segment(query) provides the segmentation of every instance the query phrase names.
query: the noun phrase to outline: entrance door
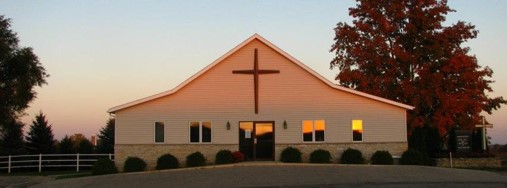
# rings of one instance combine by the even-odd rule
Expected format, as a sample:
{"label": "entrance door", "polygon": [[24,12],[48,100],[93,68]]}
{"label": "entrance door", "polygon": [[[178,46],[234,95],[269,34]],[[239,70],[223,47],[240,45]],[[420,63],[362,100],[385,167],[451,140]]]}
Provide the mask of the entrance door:
{"label": "entrance door", "polygon": [[239,138],[240,150],[245,156],[247,159],[254,160],[274,160],[274,122],[240,122]]}

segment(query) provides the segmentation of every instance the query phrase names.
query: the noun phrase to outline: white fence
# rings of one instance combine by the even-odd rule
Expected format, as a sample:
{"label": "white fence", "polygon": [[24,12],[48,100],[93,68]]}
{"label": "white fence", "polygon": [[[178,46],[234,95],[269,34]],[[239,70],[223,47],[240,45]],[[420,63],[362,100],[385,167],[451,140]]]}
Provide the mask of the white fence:
{"label": "white fence", "polygon": [[78,173],[81,167],[91,167],[95,161],[99,158],[103,157],[107,157],[111,160],[115,160],[113,158],[114,154],[78,154],[50,154],[28,155],[0,156],[0,170],[7,169],[7,172],[10,174],[12,169],[21,168],[38,168],[38,173],[42,172],[43,167],[74,167]]}

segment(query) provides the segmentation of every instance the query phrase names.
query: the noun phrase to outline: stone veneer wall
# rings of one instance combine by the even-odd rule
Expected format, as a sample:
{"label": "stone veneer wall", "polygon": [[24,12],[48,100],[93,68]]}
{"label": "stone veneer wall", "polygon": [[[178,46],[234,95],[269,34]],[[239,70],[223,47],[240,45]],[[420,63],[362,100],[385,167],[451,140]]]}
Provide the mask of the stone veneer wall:
{"label": "stone veneer wall", "polygon": [[297,148],[302,152],[302,158],[303,162],[308,162],[310,154],[315,150],[319,149],[323,149],[328,151],[331,153],[333,162],[338,162],[343,152],[344,151],[349,148],[357,149],[361,151],[365,159],[369,160],[373,154],[375,152],[379,150],[385,150],[390,152],[393,157],[401,157],[402,153],[407,150],[408,146],[407,142],[397,142],[395,143],[328,143],[316,143],[294,144],[277,144],[275,147],[275,160],[279,161],[282,150],[290,146]]}
{"label": "stone veneer wall", "polygon": [[133,157],[138,157],[144,160],[147,164],[147,169],[152,170],[156,168],[157,160],[161,155],[169,153],[179,159],[180,166],[185,166],[186,156],[190,154],[198,151],[202,153],[206,157],[208,165],[214,163],[216,154],[218,151],[226,149],[232,151],[238,151],[238,144],[191,144],[177,145],[155,144],[116,144],[115,147],[115,162],[119,170],[122,171],[125,160],[130,156]]}
{"label": "stone veneer wall", "polygon": [[[458,168],[480,168],[484,167],[495,168],[500,168],[502,167],[501,160],[496,158],[454,158],[452,159],[453,163],[453,167]],[[450,167],[450,159],[448,158],[437,158],[436,160],[435,158],[436,164],[436,166],[441,167]]]}
{"label": "stone veneer wall", "polygon": [[[155,144],[117,144],[115,147],[115,162],[119,170],[122,170],[124,162],[129,156],[142,158],[147,164],[147,169],[151,170],[155,169],[158,157],[164,154],[169,153],[178,158],[181,166],[184,166],[186,161],[186,156],[194,152],[199,151],[207,158],[207,163],[210,164],[214,163],[216,153],[221,150],[239,151],[239,146],[236,144],[188,144],[177,145]],[[332,155],[334,162],[338,162],[342,152],[348,148],[353,148],[362,151],[364,157],[368,160],[375,151],[382,150],[387,150],[394,156],[401,156],[402,153],[407,150],[408,146],[406,142],[398,142],[394,143],[315,143],[293,144],[275,144],[275,161],[279,161],[282,150],[290,146],[298,148],[303,154],[302,156],[303,162],[308,162],[310,153],[318,149],[324,149],[330,152]]]}

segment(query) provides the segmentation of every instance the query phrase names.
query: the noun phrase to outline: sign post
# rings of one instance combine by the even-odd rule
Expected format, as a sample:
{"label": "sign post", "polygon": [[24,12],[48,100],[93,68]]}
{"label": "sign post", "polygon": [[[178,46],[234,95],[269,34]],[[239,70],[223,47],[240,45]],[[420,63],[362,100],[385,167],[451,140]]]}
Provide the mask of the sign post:
{"label": "sign post", "polygon": [[486,151],[486,147],[487,143],[486,138],[487,140],[486,135],[486,128],[491,128],[494,126],[491,124],[486,124],[485,118],[486,117],[482,116],[482,124],[476,125],[475,126],[475,127],[480,128],[482,128],[482,141],[483,151]]}

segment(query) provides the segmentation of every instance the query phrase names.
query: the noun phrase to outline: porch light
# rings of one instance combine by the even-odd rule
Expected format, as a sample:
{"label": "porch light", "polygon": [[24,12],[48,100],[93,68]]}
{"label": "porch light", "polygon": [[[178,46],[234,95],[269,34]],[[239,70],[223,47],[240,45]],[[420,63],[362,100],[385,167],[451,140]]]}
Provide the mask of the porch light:
{"label": "porch light", "polygon": [[284,119],[283,128],[286,129],[287,129],[287,123]]}
{"label": "porch light", "polygon": [[231,126],[229,121],[228,120],[226,126],[227,130],[230,130]]}

